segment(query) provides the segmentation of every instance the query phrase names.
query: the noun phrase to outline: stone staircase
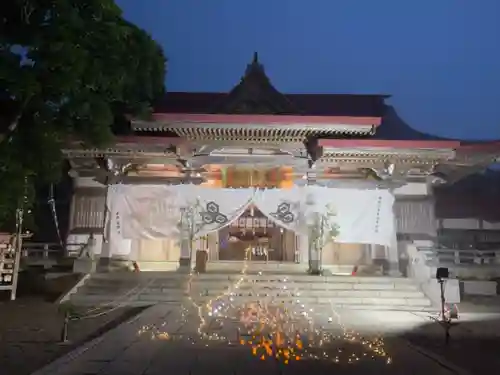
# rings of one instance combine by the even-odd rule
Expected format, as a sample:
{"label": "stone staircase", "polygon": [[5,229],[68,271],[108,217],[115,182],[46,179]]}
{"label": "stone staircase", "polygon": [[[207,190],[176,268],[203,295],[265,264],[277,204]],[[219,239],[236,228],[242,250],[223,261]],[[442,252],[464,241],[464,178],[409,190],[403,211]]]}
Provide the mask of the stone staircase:
{"label": "stone staircase", "polygon": [[199,303],[213,299],[230,291],[230,297],[236,302],[272,301],[286,304],[299,301],[312,306],[332,304],[336,307],[350,309],[423,311],[432,310],[431,302],[410,279],[381,277],[316,276],[275,271],[271,273],[251,273],[245,275],[219,272],[196,275],[190,278],[189,275],[173,272],[148,272],[134,273],[130,272],[98,273],[93,275],[68,298],[76,305],[98,305],[105,304],[111,306],[121,305],[140,306],[162,303],[181,304],[190,296]]}

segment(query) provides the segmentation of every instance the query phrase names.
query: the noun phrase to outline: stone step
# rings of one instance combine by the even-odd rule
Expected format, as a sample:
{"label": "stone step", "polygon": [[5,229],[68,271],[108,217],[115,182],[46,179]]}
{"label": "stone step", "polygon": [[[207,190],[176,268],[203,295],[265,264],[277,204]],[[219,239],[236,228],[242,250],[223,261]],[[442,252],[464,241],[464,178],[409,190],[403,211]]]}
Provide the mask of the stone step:
{"label": "stone step", "polygon": [[[400,311],[423,312],[434,312],[437,310],[431,306],[411,306],[405,305],[401,306],[387,305],[357,305],[351,304],[345,305],[339,304],[335,304],[334,307],[339,309],[354,310],[388,311]],[[71,300],[75,305],[86,307],[84,306],[93,307],[103,302],[85,298],[76,298],[72,297]],[[142,307],[149,306],[156,304],[150,301],[140,300],[134,300],[127,302],[126,306],[131,307]],[[112,308],[118,306],[124,306],[124,304],[119,302],[114,302],[110,300],[105,302],[111,301],[110,303],[106,303],[106,308]],[[324,305],[317,304],[315,308],[331,309],[331,304],[322,304]],[[176,301],[171,302],[161,302],[165,305],[169,305],[177,307],[180,304]]]}
{"label": "stone step", "polygon": [[[231,291],[231,299],[236,303],[246,303],[260,301],[290,304],[302,303],[311,306],[332,304],[360,309],[364,306],[369,309],[415,310],[419,311],[431,307],[431,302],[410,279],[384,277],[316,276],[301,274],[260,274],[244,275],[232,273],[203,274],[190,276],[182,273],[166,272],[119,272],[121,273],[98,274],[93,275],[71,297],[71,301],[78,305],[98,305],[102,304],[140,306],[162,303],[184,303],[190,296],[199,303],[205,303]],[[235,285],[241,278],[242,282],[237,289]]]}
{"label": "stone step", "polygon": [[308,292],[298,294],[273,292],[261,293],[253,291],[249,292],[244,292],[237,290],[229,294],[225,291],[203,291],[199,293],[192,291],[190,293],[180,290],[170,290],[166,292],[159,290],[125,290],[121,291],[87,290],[84,287],[73,296],[92,298],[103,300],[109,299],[114,300],[120,299],[121,300],[146,299],[160,302],[164,300],[170,301],[176,300],[181,301],[191,297],[198,301],[205,301],[212,300],[220,296],[226,296],[234,300],[266,300],[295,301],[299,300],[304,301],[317,301],[321,300],[330,301],[342,301],[342,303],[378,303],[382,298],[387,303],[395,303],[393,304],[406,303],[409,301],[425,301],[424,303],[430,303],[428,299],[420,292],[412,292],[412,293],[392,291],[389,293],[383,291],[376,293],[364,291],[338,291],[335,293],[323,293]]}
{"label": "stone step", "polygon": [[[339,280],[329,280],[320,282],[304,280],[293,280],[281,281],[244,279],[242,282],[242,287],[250,288],[274,288],[278,287],[285,288],[297,288],[305,290],[331,290],[356,289],[379,290],[397,289],[404,290],[417,290],[418,288],[415,284],[392,279],[389,281],[372,280],[360,282],[344,278]],[[165,279],[151,279],[147,280],[139,279],[119,280],[95,278],[91,278],[86,285],[98,286],[123,287],[135,287],[139,285],[145,285],[159,287],[168,287],[177,288],[191,283],[191,285],[202,285],[209,289],[223,288],[236,283],[240,279],[225,279],[215,280],[211,279],[205,280],[199,278]]]}
{"label": "stone step", "polygon": [[[417,285],[407,284],[390,283],[376,284],[330,283],[313,284],[309,283],[252,283],[244,282],[239,285],[240,290],[287,290],[312,291],[319,290],[329,291],[342,290],[371,290],[375,291],[386,290],[391,290],[414,291],[419,290]],[[184,289],[189,286],[192,289],[217,290],[224,290],[230,287],[234,287],[236,283],[230,282],[222,282],[214,283],[194,281],[189,283],[188,281],[176,283],[120,283],[96,282],[91,280],[84,285],[91,288],[112,289],[152,288],[171,289]]]}
{"label": "stone step", "polygon": [[237,273],[227,274],[202,274],[191,276],[184,274],[171,272],[144,272],[140,273],[126,272],[118,273],[99,273],[94,275],[91,279],[94,283],[103,280],[113,283],[129,282],[136,281],[147,282],[152,281],[156,283],[159,282],[193,280],[203,282],[208,282],[237,281],[242,278],[246,281],[258,283],[273,282],[289,282],[318,284],[327,283],[379,284],[413,284],[411,279],[404,278],[382,277],[363,277],[341,276],[316,276],[304,274],[294,274],[272,275],[266,274],[260,275],[256,274],[250,275],[242,275]]}
{"label": "stone step", "polygon": [[[416,309],[420,311],[423,308],[430,308],[431,304],[429,300],[425,298],[357,298],[349,297],[327,298],[306,296],[308,297],[302,297],[298,300],[292,297],[259,297],[258,301],[264,303],[278,303],[287,306],[298,304],[303,304],[315,309],[318,305],[344,307],[349,308],[353,306],[359,309],[364,306],[368,309],[386,309],[390,307],[394,310],[400,310],[404,307],[408,310]],[[178,304],[187,299],[180,296],[172,296],[164,294],[140,294],[124,298],[117,298],[116,295],[75,295],[71,297],[71,301],[77,305],[99,305],[104,304],[112,306],[121,305],[133,306],[138,304],[143,305],[162,303],[173,303]],[[231,297],[232,303],[241,304],[256,302],[255,297],[242,297],[237,296]],[[209,297],[201,297],[194,300],[198,304],[204,304],[213,299]]]}
{"label": "stone step", "polygon": [[[387,289],[376,290],[356,289],[310,290],[296,289],[268,288],[270,289],[254,288],[244,288],[232,289],[232,293],[239,295],[275,296],[276,297],[290,295],[294,297],[304,296],[321,297],[361,297],[365,298],[370,297],[397,298],[417,298],[425,296],[421,291],[415,289],[409,290]],[[148,286],[135,288],[118,288],[107,285],[86,285],[79,288],[78,292],[88,295],[103,294],[113,294],[117,296],[140,291],[143,294],[174,294],[185,295],[186,288],[174,288],[156,287]],[[222,288],[214,289],[203,286],[192,286],[190,290],[191,295],[200,295],[217,296],[226,292],[229,288]]]}

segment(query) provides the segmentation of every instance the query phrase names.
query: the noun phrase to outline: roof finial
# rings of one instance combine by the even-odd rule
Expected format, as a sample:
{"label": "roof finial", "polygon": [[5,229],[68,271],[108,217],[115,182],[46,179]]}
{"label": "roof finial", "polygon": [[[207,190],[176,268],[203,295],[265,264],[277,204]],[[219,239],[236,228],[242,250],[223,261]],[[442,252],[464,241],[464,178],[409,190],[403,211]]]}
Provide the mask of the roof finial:
{"label": "roof finial", "polygon": [[258,52],[254,52],[253,57],[253,59],[251,63],[247,65],[247,68],[245,74],[247,77],[251,72],[260,71],[258,72],[262,72],[264,71],[264,67],[262,65],[259,61],[258,56]]}
{"label": "roof finial", "polygon": [[258,59],[258,52],[255,51],[253,57],[253,62],[251,63],[255,64],[259,64]]}

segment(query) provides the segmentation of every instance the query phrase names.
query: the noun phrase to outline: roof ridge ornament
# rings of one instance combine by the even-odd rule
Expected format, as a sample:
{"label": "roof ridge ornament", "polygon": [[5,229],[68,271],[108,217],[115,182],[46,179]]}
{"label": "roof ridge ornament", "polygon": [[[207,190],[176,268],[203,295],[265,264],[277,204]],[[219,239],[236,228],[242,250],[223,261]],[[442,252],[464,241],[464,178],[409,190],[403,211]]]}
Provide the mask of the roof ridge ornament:
{"label": "roof ridge ornament", "polygon": [[245,76],[247,76],[254,71],[258,71],[264,73],[264,66],[259,62],[258,53],[256,50],[253,55],[253,58],[251,63],[247,65],[246,71],[245,72]]}

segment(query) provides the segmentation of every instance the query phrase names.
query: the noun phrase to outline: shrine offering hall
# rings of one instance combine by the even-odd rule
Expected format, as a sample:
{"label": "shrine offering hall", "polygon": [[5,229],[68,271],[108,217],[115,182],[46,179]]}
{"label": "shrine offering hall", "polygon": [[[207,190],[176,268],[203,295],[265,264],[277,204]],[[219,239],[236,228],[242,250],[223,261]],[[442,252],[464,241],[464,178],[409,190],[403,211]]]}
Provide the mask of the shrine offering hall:
{"label": "shrine offering hall", "polygon": [[85,243],[93,234],[92,255],[99,267],[133,263],[142,271],[172,270],[195,263],[197,254],[203,252],[208,259],[207,268],[245,263],[277,268],[289,266],[307,270],[312,261],[319,261],[323,268],[339,274],[359,273],[400,275],[405,272],[402,264],[408,246],[425,243],[432,245],[436,235],[433,194],[433,187],[439,184],[451,184],[494,163],[500,154],[500,142],[472,142],[440,138],[421,133],[409,127],[386,102],[387,95],[326,94],[283,94],[273,86],[256,54],[238,84],[227,93],[209,92],[170,92],[156,105],[151,120],[132,119],[130,132],[125,135],[117,134],[113,145],[105,149],[87,149],[79,141],[68,144],[64,152],[69,161],[74,185],[68,243]]}

